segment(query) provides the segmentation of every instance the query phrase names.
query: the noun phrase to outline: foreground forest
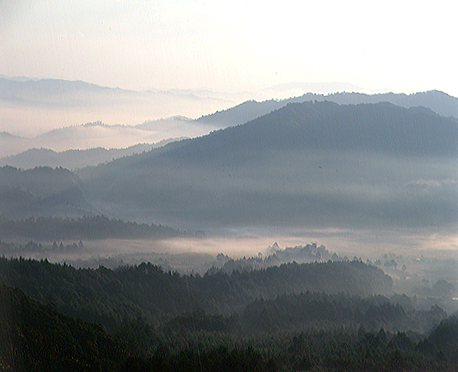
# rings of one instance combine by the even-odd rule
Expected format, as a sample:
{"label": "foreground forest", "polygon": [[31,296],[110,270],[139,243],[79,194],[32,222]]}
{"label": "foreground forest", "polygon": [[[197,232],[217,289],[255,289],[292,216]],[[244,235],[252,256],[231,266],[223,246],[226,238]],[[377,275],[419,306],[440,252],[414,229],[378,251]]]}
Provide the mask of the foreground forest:
{"label": "foreground forest", "polygon": [[0,371],[51,371],[55,370],[96,371],[130,371],[225,370],[229,371],[362,370],[382,371],[389,370],[454,370],[458,365],[458,318],[435,306],[427,310],[414,309],[410,298],[392,292],[392,279],[377,268],[358,261],[291,263],[256,270],[232,271],[214,268],[204,275],[181,275],[148,263],[111,270],[103,267],[96,269],[78,269],[65,264],[52,264],[46,260],[10,259],[3,257],[0,261],[1,302],[0,325],[1,338]]}

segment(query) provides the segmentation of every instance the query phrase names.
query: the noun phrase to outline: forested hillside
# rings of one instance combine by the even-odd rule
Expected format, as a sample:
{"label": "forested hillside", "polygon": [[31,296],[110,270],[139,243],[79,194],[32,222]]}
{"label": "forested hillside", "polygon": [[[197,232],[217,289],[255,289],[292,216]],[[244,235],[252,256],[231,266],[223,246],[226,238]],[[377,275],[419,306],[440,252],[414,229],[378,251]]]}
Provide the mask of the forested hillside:
{"label": "forested hillside", "polygon": [[[345,293],[351,295],[366,296],[377,293],[389,293],[393,281],[377,268],[358,262],[337,262],[302,264],[293,263],[258,271],[207,274],[203,276],[192,276],[169,272],[163,272],[160,267],[144,263],[138,266],[130,266],[112,270],[101,267],[97,270],[87,269],[76,269],[68,265],[52,264],[46,261],[0,258],[0,282],[13,287],[19,287],[32,297],[38,300],[54,304],[56,308],[70,315],[80,317],[84,320],[103,323],[111,332],[125,320],[132,320],[139,316],[144,317],[152,324],[168,319],[186,310],[190,311],[198,307],[211,313],[230,314],[235,311],[240,311],[249,303],[257,298],[271,298],[282,294],[306,292]],[[105,306],[99,306],[102,300]]]}
{"label": "forested hillside", "polygon": [[[398,298],[367,294],[390,289],[391,280],[378,270],[359,262],[292,264],[258,271],[208,274],[204,276],[185,276],[162,272],[160,268],[148,264],[118,269],[77,270],[67,265],[51,264],[45,261],[2,258],[0,262],[0,281],[21,288],[29,295],[42,301],[45,306],[27,297],[21,290],[0,285],[0,371],[109,371],[186,371],[193,370],[280,371],[319,370],[364,371],[409,370],[424,371],[453,370],[457,367],[458,326],[457,317],[449,317],[438,307],[425,311],[409,310],[398,302]],[[101,324],[116,338],[108,335],[101,327],[70,318],[68,314]]]}
{"label": "forested hillside", "polygon": [[47,216],[51,215],[58,216],[78,216],[90,211],[90,206],[83,194],[82,183],[79,177],[75,174],[63,168],[58,168],[40,167],[28,170],[22,170],[8,166],[0,167],[0,215],[5,217],[14,218],[21,218],[33,216]]}
{"label": "forested hillside", "polygon": [[121,364],[125,362],[129,354],[126,345],[117,339],[107,334],[102,327],[84,322],[58,313],[54,308],[39,303],[27,297],[21,290],[9,288],[0,284],[0,371],[105,371],[109,372],[116,371]]}

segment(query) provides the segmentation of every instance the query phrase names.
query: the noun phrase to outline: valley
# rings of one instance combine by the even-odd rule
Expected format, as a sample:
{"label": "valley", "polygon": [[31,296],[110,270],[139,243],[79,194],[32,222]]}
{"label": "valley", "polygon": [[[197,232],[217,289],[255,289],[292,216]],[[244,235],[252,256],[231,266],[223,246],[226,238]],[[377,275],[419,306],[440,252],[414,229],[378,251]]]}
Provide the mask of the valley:
{"label": "valley", "polygon": [[[355,104],[337,104],[315,95],[313,100],[250,102],[192,121],[182,118],[160,122],[164,129],[179,123],[200,127],[200,135],[136,145],[125,149],[69,149],[62,151],[35,149],[4,158],[0,172],[0,277],[3,306],[0,331],[5,342],[0,357],[0,368],[20,370],[34,364],[39,371],[57,367],[92,370],[176,370],[230,368],[289,371],[305,370],[386,370],[401,365],[401,370],[442,370],[456,367],[458,292],[458,257],[456,253],[458,119],[439,115],[430,108],[397,106],[374,96],[336,94],[335,100],[359,101]],[[61,349],[67,341],[70,358],[60,352],[49,356],[36,341],[37,337]],[[387,96],[396,102],[425,96]],[[40,322],[48,323],[54,318],[53,331],[40,329]],[[158,130],[154,122],[138,126],[147,131]],[[103,128],[110,132],[112,128],[100,123],[83,128]],[[22,313],[23,321],[9,314]],[[429,98],[445,96],[433,91]],[[376,103],[358,103],[362,99]]]}

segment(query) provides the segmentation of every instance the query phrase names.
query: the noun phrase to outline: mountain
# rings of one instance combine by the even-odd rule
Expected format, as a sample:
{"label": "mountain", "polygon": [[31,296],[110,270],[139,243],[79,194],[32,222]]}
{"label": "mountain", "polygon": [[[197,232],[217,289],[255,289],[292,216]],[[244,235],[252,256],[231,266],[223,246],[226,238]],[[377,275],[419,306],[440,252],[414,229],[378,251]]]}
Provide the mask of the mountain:
{"label": "mountain", "polygon": [[389,103],[346,105],[318,101],[291,104],[245,124],[220,130],[199,138],[180,141],[148,152],[79,171],[89,198],[99,210],[109,216],[131,219],[153,219],[172,226],[188,228],[268,226],[338,228],[397,226],[420,228],[432,225],[450,229],[457,224],[457,182],[458,126],[455,119],[442,117],[430,110],[423,108],[402,108]]}
{"label": "mountain", "polygon": [[[189,92],[151,90],[137,91],[115,88],[104,87],[80,81],[71,81],[55,79],[44,79],[38,80],[28,79],[15,79],[0,77],[0,109],[2,113],[0,120],[0,129],[17,134],[21,133],[24,137],[34,137],[56,128],[76,126],[84,123],[102,121],[109,125],[121,124],[126,125],[135,125],[149,120],[179,115],[195,117],[233,106],[237,101]],[[42,147],[35,145],[31,147]]]}
{"label": "mountain", "polygon": [[430,91],[414,93],[409,95],[403,94],[388,93],[368,95],[369,94],[355,93],[344,93],[332,94],[324,98],[325,100],[329,100],[340,104],[350,104],[369,103],[388,102],[399,106],[408,108],[413,107],[422,106],[430,109],[442,116],[448,117],[452,116],[458,119],[458,99],[440,91],[434,90]]}
{"label": "mountain", "polygon": [[16,168],[29,169],[41,166],[54,168],[61,167],[73,170],[87,166],[93,166],[113,160],[121,157],[128,156],[150,150],[153,148],[163,146],[173,140],[165,140],[154,144],[140,144],[122,149],[106,149],[101,147],[84,150],[69,150],[61,152],[57,152],[49,149],[41,148],[33,148],[19,154],[0,159],[0,166],[8,165]]}
{"label": "mountain", "polygon": [[[15,155],[34,148],[43,148],[59,152],[70,150],[95,148],[102,147],[108,149],[130,147],[140,143],[156,143],[167,139],[202,136],[214,130],[245,123],[285,106],[290,103],[312,101],[329,101],[341,104],[351,104],[389,102],[407,108],[419,106],[429,108],[443,116],[458,117],[458,99],[438,91],[421,92],[409,95],[388,93],[371,95],[358,93],[317,94],[309,93],[291,98],[279,100],[272,99],[260,102],[249,100],[230,108],[236,102],[240,102],[247,97],[256,97],[256,93],[237,95],[211,92],[207,90],[133,91],[99,86],[79,81],[10,79],[0,78],[0,108],[2,112],[0,119],[0,128],[22,134],[14,136],[6,132],[0,133],[0,158]],[[283,91],[301,93],[315,86],[308,84],[288,84],[272,88],[271,97],[284,96]],[[213,112],[194,120],[179,115],[185,114],[194,117],[206,112]],[[332,86],[351,89],[356,88],[345,84]],[[148,120],[155,117],[169,117],[161,120]],[[43,166],[50,163],[34,164]],[[214,112],[214,109],[225,110]]]}
{"label": "mountain", "polygon": [[[9,165],[16,166],[15,159],[10,158],[28,150],[41,148],[58,152],[63,152],[71,150],[83,150],[100,148],[111,149],[122,149],[140,144],[150,144],[154,147],[161,146],[167,141],[203,135],[220,128],[181,117],[172,118],[145,122],[136,126],[120,125],[108,125],[101,122],[89,123],[55,129],[32,138],[14,136],[6,132],[0,134],[0,157],[4,158],[0,163]],[[33,159],[35,166],[45,166],[49,163],[38,163]],[[19,159],[27,158],[27,155],[21,155]],[[88,163],[82,165],[95,165]]]}
{"label": "mountain", "polygon": [[54,169],[47,167],[41,167],[23,171],[12,167],[7,166],[5,167],[0,167],[0,215],[10,218],[23,218],[31,216],[40,216],[44,215],[59,216],[78,216],[89,212],[91,208],[83,196],[81,179],[73,173],[63,168]]}
{"label": "mountain", "polygon": [[223,127],[242,124],[292,103],[297,103],[311,101],[317,101],[321,102],[325,101],[334,102],[340,104],[352,104],[388,102],[403,107],[408,108],[422,106],[430,109],[443,116],[458,118],[458,99],[440,91],[430,91],[411,94],[410,95],[389,93],[379,94],[348,93],[346,92],[323,95],[325,94],[320,94],[308,93],[303,95],[282,100],[271,100],[259,102],[253,100],[245,102],[234,107],[208,115],[203,116],[198,119],[199,122],[216,125]]}
{"label": "mountain", "polygon": [[0,157],[16,154],[25,150],[31,145],[29,139],[24,138],[19,136],[12,135],[11,133],[5,132],[0,132]]}

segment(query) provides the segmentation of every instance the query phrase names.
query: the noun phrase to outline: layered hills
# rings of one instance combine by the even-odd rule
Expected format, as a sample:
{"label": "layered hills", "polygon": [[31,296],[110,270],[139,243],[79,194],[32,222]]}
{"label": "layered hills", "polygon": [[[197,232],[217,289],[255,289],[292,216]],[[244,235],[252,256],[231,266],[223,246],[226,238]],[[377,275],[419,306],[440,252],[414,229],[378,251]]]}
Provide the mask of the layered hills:
{"label": "layered hills", "polygon": [[78,216],[88,212],[91,209],[89,204],[84,197],[82,187],[82,183],[77,175],[63,168],[57,168],[41,167],[23,171],[12,167],[7,166],[5,167],[0,167],[0,215],[11,218],[24,218],[32,216],[44,216],[48,215],[59,216]]}
{"label": "layered hills", "polygon": [[409,108],[421,106],[432,110],[442,116],[458,118],[458,99],[440,91],[428,91],[426,92],[420,92],[408,95],[404,94],[387,93],[379,94],[350,93],[344,92],[325,95],[321,94],[308,93],[300,96],[282,100],[270,100],[259,102],[253,100],[244,102],[234,107],[208,115],[200,117],[197,121],[209,124],[224,126],[243,124],[287,105],[291,103],[300,103],[310,101],[317,101],[322,102],[326,101],[346,105],[351,104],[374,103],[388,102],[398,106]]}
{"label": "layered hills", "polygon": [[[454,370],[457,366],[458,320],[436,305],[428,309],[427,304],[452,302],[454,286],[442,278],[431,287],[418,288],[418,298],[392,292],[409,281],[408,274],[423,271],[409,267],[391,271],[395,256],[386,256],[384,269],[402,277],[389,277],[380,269],[355,257],[352,261],[330,255],[324,246],[312,245],[281,250],[263,260],[262,256],[227,261],[221,253],[219,264],[202,274],[181,275],[147,262],[115,268],[77,269],[72,266],[21,258],[0,257],[0,370],[146,370],[313,370]],[[181,231],[143,222],[153,221],[186,229],[267,227],[298,228],[327,228],[331,231],[375,228],[379,234],[394,226],[417,233],[431,228],[434,234],[456,231],[458,190],[458,122],[452,115],[431,107],[400,107],[388,102],[340,104],[319,99],[289,103],[277,108],[275,100],[262,104],[250,103],[216,114],[209,119],[216,130],[202,137],[173,142],[161,147],[125,153],[117,160],[72,172],[64,168],[39,167],[25,170],[6,166],[0,168],[0,192],[1,238],[58,239],[147,238],[182,237]],[[23,245],[1,241],[3,251],[12,254],[43,249],[43,245],[33,242]],[[84,248],[83,242],[66,246],[53,244],[52,251],[80,253]],[[269,112],[258,111],[249,120],[242,111],[251,106],[268,107]],[[415,284],[432,279],[432,267],[414,279]],[[138,129],[153,133],[156,123],[146,123]],[[83,128],[109,130],[108,126],[96,123]],[[93,151],[81,152],[80,164],[93,155]],[[454,266],[455,260],[441,267],[441,275]],[[3,133],[1,137],[12,143],[19,138]],[[204,116],[192,125],[208,125]],[[296,263],[297,258],[325,262]],[[56,131],[48,138],[58,138],[63,132]],[[38,158],[43,150],[29,153]],[[420,265],[414,258],[407,265]],[[176,121],[163,121],[165,127]],[[343,99],[356,96],[335,95]]]}
{"label": "layered hills", "polygon": [[247,123],[214,131],[205,136],[174,142],[162,147],[114,160],[106,164],[81,169],[75,174],[63,169],[40,168],[23,170],[7,167],[0,168],[1,213],[9,218],[45,215],[74,217],[93,214],[103,214],[110,218],[169,225],[183,229],[278,226],[285,227],[347,227],[394,226],[420,228],[429,226],[450,229],[457,224],[457,186],[458,125],[456,119],[443,117],[429,109],[421,107],[403,108],[386,102],[373,104],[341,105],[335,103],[314,101],[290,104]]}
{"label": "layered hills", "polygon": [[[11,86],[0,78],[0,106],[4,115],[4,128],[8,128],[13,122],[27,113],[32,117],[17,123],[15,131],[25,122],[29,122],[29,127],[40,127],[34,123],[38,120],[42,123],[50,120],[39,120],[40,115],[31,115],[38,107],[44,111],[43,115],[62,116],[55,129],[31,137],[23,130],[23,136],[15,135],[5,132],[0,133],[0,164],[29,167],[56,164],[55,156],[40,151],[38,159],[34,158],[31,153],[19,154],[30,149],[45,149],[61,152],[102,147],[108,149],[131,147],[140,143],[157,143],[164,140],[205,135],[213,130],[243,124],[292,103],[300,103],[310,101],[328,101],[340,104],[354,104],[387,102],[406,108],[421,106],[432,110],[442,116],[458,118],[458,99],[439,91],[430,91],[407,95],[390,93],[368,95],[360,93],[337,93],[328,95],[308,93],[301,96],[279,100],[273,99],[260,102],[249,100],[233,107],[194,119],[190,119],[182,116],[175,116],[159,120],[150,120],[136,124],[154,115],[143,114],[143,118],[139,120],[137,106],[143,103],[145,94],[155,96],[152,92],[147,93],[133,92],[95,86],[81,82],[49,81],[25,82],[16,82]],[[194,92],[199,95],[194,97],[193,92],[180,92],[170,95],[178,102],[180,97],[193,100],[195,105],[205,111],[199,104],[199,100],[212,99],[211,92]],[[66,155],[62,154],[57,160],[59,166],[67,167]],[[9,106],[20,106],[20,110],[13,118],[8,118],[9,110],[19,110]],[[149,107],[160,105],[160,99],[145,103],[147,112]],[[101,114],[93,111],[105,109],[109,107],[110,112]],[[94,120],[103,118],[104,122],[90,122],[80,125],[86,121]],[[178,103],[174,115],[182,113]],[[72,110],[82,117],[78,119],[71,115]],[[21,154],[20,160],[11,156]],[[109,118],[117,116],[115,123]],[[94,165],[94,160],[85,165]],[[127,111],[121,115],[118,110]],[[120,122],[131,125],[119,125]],[[132,117],[125,118],[129,113]]]}
{"label": "layered hills", "polygon": [[[42,166],[58,161],[60,167],[69,164],[65,152],[73,150],[89,150],[97,148],[112,149],[118,149],[119,154],[112,154],[116,157],[124,156],[127,149],[142,144],[147,144],[152,147],[160,146],[165,141],[175,140],[186,137],[193,137],[203,135],[217,128],[180,117],[146,122],[137,126],[121,125],[108,125],[101,122],[96,122],[64,127],[52,130],[31,138],[20,136],[15,136],[5,132],[0,133],[0,163],[8,165],[23,165],[27,167]],[[39,159],[35,158],[25,151],[32,149],[39,155]],[[56,157],[49,154],[45,150],[64,153]],[[91,165],[95,160],[90,159],[84,165]],[[104,157],[102,156],[99,162],[104,162]],[[76,161],[79,167],[82,161]],[[76,157],[81,158],[78,154],[73,153]]]}
{"label": "layered hills", "polygon": [[187,371],[191,370],[294,371],[305,369],[371,370],[375,371],[398,370],[455,370],[458,327],[456,315],[450,317],[437,305],[428,310],[413,309],[407,296],[394,295],[390,298],[379,294],[390,290],[392,280],[375,267],[356,261],[299,264],[293,263],[262,270],[206,273],[203,277],[162,271],[160,267],[148,263],[111,270],[103,267],[96,269],[76,269],[68,265],[52,264],[46,261],[3,258],[0,263],[0,301],[0,370],[5,371],[17,370],[50,371]]}
{"label": "layered hills", "polygon": [[235,103],[230,99],[222,99],[211,95],[197,92],[169,91],[149,90],[137,91],[105,87],[80,81],[70,81],[58,79],[15,79],[0,76],[0,106],[2,113],[0,120],[0,126],[6,131],[24,134],[26,137],[38,135],[55,128],[76,126],[88,122],[102,120],[110,126],[118,124],[133,125],[152,119],[168,117],[175,115],[185,115],[193,117],[231,106]]}
{"label": "layered hills", "polygon": [[71,170],[73,170],[87,166],[93,166],[113,160],[121,157],[128,156],[150,150],[153,148],[163,146],[173,140],[165,140],[155,144],[138,144],[127,148],[117,149],[106,149],[102,147],[91,148],[84,150],[68,150],[60,152],[44,148],[33,148],[19,154],[0,159],[0,165],[7,165],[23,169],[29,169],[41,166],[54,168],[61,167]]}
{"label": "layered hills", "polygon": [[442,117],[430,110],[422,108],[403,108],[387,103],[351,105],[340,105],[329,102],[306,102],[291,104],[245,124],[213,132],[207,136],[173,143],[159,149],[114,161],[108,164],[81,170],[78,174],[84,182],[88,197],[97,208],[110,216],[129,218],[156,218],[168,224],[188,227],[273,225],[294,226],[367,226],[372,224],[417,227],[433,224],[437,226],[450,226],[456,223],[456,178],[458,146],[458,127],[455,119]]}

